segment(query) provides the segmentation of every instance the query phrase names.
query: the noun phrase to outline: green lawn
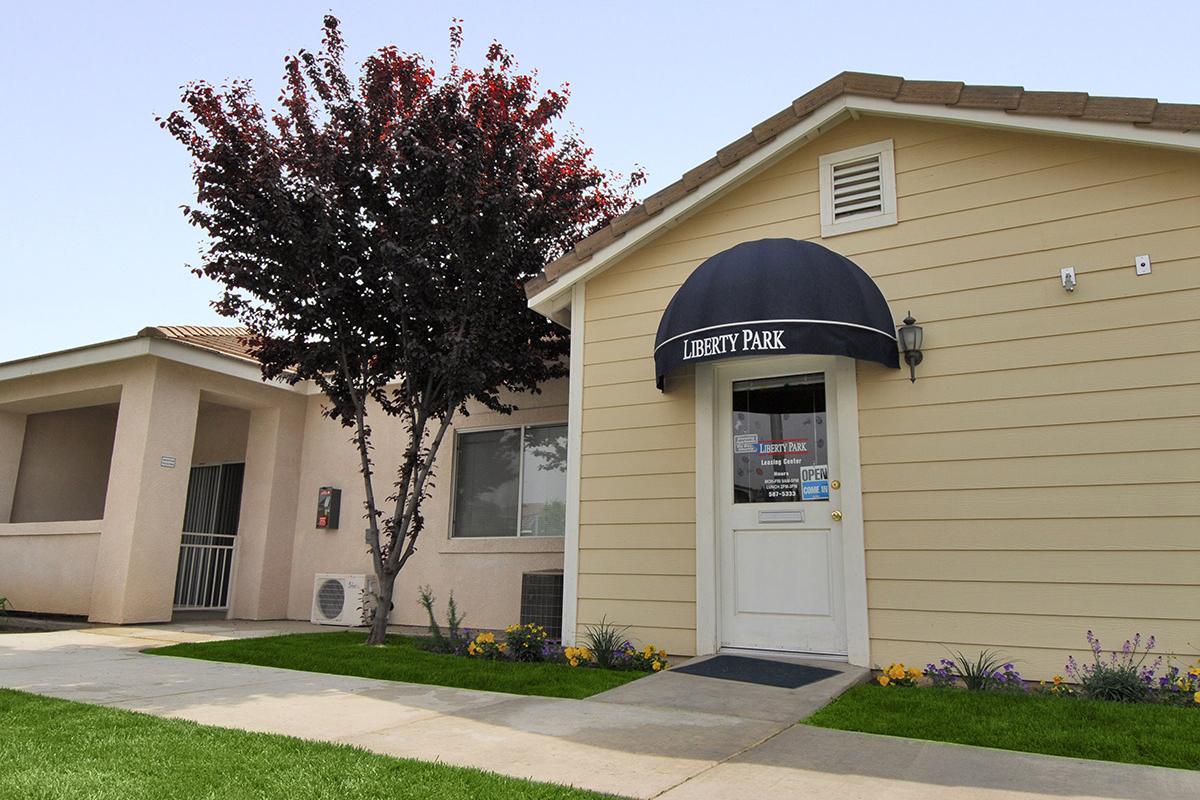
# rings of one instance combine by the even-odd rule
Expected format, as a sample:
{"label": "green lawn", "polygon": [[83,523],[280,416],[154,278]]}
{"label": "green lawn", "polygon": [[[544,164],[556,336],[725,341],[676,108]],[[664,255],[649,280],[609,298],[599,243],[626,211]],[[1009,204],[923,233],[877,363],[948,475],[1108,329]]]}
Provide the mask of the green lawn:
{"label": "green lawn", "polygon": [[1148,704],[1129,704],[1031,695],[928,688],[896,689],[869,684],[855,687],[805,721],[808,725],[1053,755],[1200,770],[1200,710]]}
{"label": "green lawn", "polygon": [[154,654],[286,668],[298,670],[520,694],[572,698],[584,698],[642,677],[646,673],[588,668],[572,668],[564,664],[491,661],[429,652],[418,647],[414,637],[391,636],[383,647],[364,647],[365,633],[352,631],[301,634],[174,645],[146,650]]}
{"label": "green lawn", "polygon": [[158,800],[162,798],[212,798],[222,800],[298,800],[321,799],[440,800],[483,798],[551,798],[566,800],[597,799],[604,795],[559,786],[524,781],[475,770],[376,755],[345,746],[305,741],[285,736],[236,731],[0,689],[0,797],[45,800]]}

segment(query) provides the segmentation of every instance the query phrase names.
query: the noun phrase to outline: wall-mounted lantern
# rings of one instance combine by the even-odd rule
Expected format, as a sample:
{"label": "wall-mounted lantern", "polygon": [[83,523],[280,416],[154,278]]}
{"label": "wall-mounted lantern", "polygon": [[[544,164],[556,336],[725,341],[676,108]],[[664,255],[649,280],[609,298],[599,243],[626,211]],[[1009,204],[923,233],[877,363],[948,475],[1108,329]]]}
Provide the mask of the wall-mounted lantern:
{"label": "wall-mounted lantern", "polygon": [[911,310],[903,321],[903,325],[897,328],[897,341],[899,350],[904,360],[910,366],[910,380],[915,383],[915,367],[923,361],[922,347],[923,333],[922,327],[916,324],[916,320],[912,317]]}

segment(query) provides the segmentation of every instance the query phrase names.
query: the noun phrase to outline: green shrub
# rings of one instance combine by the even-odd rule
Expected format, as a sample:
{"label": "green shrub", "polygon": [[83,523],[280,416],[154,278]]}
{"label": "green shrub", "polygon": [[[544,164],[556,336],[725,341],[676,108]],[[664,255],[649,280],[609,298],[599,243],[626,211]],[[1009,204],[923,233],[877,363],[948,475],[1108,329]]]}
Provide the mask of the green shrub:
{"label": "green shrub", "polygon": [[[997,689],[1024,689],[1024,683],[1019,673],[1011,662],[1007,662],[999,652],[989,649],[984,649],[974,658],[967,657],[962,651],[951,651],[952,660],[942,660],[942,668],[952,677],[958,678],[967,689],[979,691]],[[934,674],[931,679],[935,685],[944,685],[938,681],[941,670],[930,665],[931,670]]]}
{"label": "green shrub", "polygon": [[628,630],[628,626],[620,627],[607,623],[606,616],[599,624],[586,626],[586,633],[587,647],[597,666],[604,668],[614,668],[618,655],[622,652],[627,641],[624,634]]}
{"label": "green shrub", "polygon": [[433,651],[449,653],[459,651],[465,642],[460,626],[466,615],[460,615],[451,591],[447,604],[447,633],[444,634],[436,618],[434,607],[436,600],[430,586],[420,586],[418,603],[427,611],[430,641],[427,648]]}
{"label": "green shrub", "polygon": [[521,661],[541,661],[545,660],[547,633],[546,629],[533,623],[527,623],[523,625],[511,625],[507,627],[505,632],[509,653],[514,660]]}
{"label": "green shrub", "polygon": [[1086,696],[1093,699],[1123,702],[1140,702],[1150,699],[1154,688],[1156,673],[1162,662],[1161,657],[1148,666],[1144,663],[1155,646],[1155,637],[1150,635],[1144,646],[1139,632],[1131,640],[1126,640],[1119,654],[1115,649],[1105,658],[1100,640],[1089,630],[1086,637],[1093,654],[1093,663],[1080,666],[1072,655],[1066,667],[1069,676],[1078,683]]}

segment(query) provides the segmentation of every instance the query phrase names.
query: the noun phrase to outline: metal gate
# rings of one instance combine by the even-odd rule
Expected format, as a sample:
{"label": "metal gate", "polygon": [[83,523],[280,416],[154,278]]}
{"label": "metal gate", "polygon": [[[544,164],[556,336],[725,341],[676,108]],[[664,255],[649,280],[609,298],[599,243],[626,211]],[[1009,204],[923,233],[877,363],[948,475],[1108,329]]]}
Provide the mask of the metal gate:
{"label": "metal gate", "polygon": [[228,608],[230,583],[237,533],[244,468],[242,463],[191,467],[173,605],[175,610],[222,610]]}

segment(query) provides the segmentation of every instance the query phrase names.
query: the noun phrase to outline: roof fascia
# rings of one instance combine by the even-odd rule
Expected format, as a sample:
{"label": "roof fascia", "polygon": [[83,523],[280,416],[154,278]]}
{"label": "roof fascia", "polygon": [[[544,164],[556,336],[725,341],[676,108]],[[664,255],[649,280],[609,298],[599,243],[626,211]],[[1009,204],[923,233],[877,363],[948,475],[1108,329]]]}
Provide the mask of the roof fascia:
{"label": "roof fascia", "polygon": [[[17,360],[0,366],[0,382],[107,363],[148,355],[189,366],[208,370],[232,377],[264,384],[259,367],[253,363],[235,356],[218,353],[199,346],[175,340],[146,337],[130,337]],[[292,387],[283,381],[266,382],[273,387],[302,394],[310,394],[307,381]]]}
{"label": "roof fascia", "polygon": [[0,365],[0,381],[4,381],[131,358],[149,353],[150,347],[148,339],[137,337],[129,337],[16,360]]}
{"label": "roof fascia", "polygon": [[1195,133],[1155,128],[1123,122],[1087,120],[1071,117],[1058,117],[1018,114],[998,109],[974,109],[940,105],[926,105],[903,103],[876,97],[848,97],[850,107],[859,112],[883,116],[916,118],[1077,138],[1144,145],[1196,152],[1200,152],[1200,137]]}

